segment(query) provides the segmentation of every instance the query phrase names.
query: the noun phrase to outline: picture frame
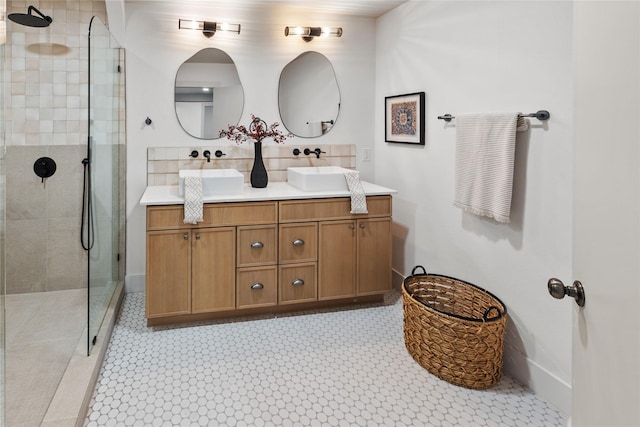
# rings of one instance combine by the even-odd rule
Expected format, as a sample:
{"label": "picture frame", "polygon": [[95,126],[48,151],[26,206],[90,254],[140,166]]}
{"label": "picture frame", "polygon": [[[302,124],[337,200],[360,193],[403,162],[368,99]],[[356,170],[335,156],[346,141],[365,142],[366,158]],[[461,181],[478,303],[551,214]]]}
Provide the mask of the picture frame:
{"label": "picture frame", "polygon": [[417,92],[415,93],[405,94],[385,97],[385,142],[425,145],[425,92]]}

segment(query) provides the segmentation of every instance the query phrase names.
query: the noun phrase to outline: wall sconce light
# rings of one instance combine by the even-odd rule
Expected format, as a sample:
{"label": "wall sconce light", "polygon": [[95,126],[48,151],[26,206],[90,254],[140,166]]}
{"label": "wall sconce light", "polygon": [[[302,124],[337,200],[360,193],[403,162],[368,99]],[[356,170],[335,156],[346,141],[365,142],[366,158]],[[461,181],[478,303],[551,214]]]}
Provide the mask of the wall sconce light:
{"label": "wall sconce light", "polygon": [[212,37],[217,31],[224,31],[233,32],[238,34],[240,33],[241,25],[207,21],[203,21],[189,20],[179,19],[179,29],[189,29],[202,31],[203,35],[208,38]]}
{"label": "wall sconce light", "polygon": [[316,37],[341,37],[343,31],[341,27],[329,28],[331,27],[291,27],[287,26],[285,29],[285,36],[301,36],[305,42],[309,42]]}

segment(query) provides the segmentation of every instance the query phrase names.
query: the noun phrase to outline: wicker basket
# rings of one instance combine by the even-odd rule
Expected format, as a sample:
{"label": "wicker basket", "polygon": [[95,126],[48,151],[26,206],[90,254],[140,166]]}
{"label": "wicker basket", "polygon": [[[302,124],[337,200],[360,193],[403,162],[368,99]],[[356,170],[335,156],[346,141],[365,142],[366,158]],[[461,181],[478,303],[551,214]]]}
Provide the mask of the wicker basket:
{"label": "wicker basket", "polygon": [[[496,297],[489,292],[472,284],[446,276],[427,274],[423,266],[418,266],[413,269],[411,276],[406,278],[403,285],[404,331],[405,344],[409,353],[420,365],[436,376],[453,384],[473,389],[486,389],[496,384],[502,377],[504,336],[507,314],[506,306]],[[422,269],[424,274],[416,275],[416,269]]]}

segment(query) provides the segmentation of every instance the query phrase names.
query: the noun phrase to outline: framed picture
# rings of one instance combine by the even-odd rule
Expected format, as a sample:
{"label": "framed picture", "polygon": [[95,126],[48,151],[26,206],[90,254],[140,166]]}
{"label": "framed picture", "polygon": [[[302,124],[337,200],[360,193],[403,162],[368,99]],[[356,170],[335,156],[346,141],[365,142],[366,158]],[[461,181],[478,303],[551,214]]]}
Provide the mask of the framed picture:
{"label": "framed picture", "polygon": [[425,91],[416,93],[385,97],[385,141],[389,142],[425,145]]}

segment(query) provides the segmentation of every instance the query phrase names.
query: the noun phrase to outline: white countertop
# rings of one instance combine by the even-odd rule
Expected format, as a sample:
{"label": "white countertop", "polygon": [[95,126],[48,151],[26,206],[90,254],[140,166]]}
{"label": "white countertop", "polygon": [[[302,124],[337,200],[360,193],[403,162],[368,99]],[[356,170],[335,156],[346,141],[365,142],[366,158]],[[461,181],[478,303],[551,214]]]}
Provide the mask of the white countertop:
{"label": "white countertop", "polygon": [[[290,185],[286,182],[270,182],[266,188],[253,188],[249,184],[245,184],[242,194],[233,195],[207,196],[204,197],[204,203],[237,202],[275,200],[284,200],[317,198],[350,197],[349,191],[330,191],[312,192],[300,190]],[[178,185],[172,186],[148,186],[142,196],[140,203],[142,205],[165,205],[184,204],[184,197],[178,195]],[[362,181],[363,188],[367,196],[396,194],[398,191],[364,181]]]}

